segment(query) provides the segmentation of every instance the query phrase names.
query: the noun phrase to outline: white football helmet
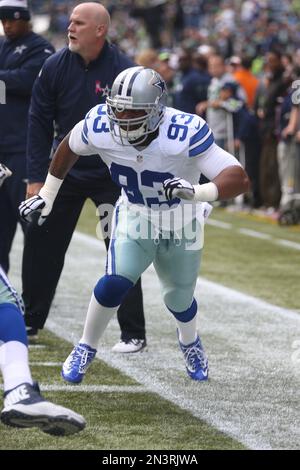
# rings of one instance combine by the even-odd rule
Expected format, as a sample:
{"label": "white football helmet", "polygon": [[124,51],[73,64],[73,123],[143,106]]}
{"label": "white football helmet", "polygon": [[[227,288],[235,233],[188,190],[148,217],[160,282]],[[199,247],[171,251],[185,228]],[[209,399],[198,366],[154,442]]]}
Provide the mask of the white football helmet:
{"label": "white football helmet", "polygon": [[[106,100],[107,106],[107,113],[110,123],[110,130],[114,139],[123,145],[138,144],[142,144],[146,139],[149,134],[154,132],[159,126],[164,116],[167,94],[166,83],[158,73],[152,69],[138,66],[127,69],[121,72],[116,78],[113,83],[110,95]],[[144,116],[128,119],[118,119],[115,112],[121,112],[128,109],[133,110],[145,110]]]}

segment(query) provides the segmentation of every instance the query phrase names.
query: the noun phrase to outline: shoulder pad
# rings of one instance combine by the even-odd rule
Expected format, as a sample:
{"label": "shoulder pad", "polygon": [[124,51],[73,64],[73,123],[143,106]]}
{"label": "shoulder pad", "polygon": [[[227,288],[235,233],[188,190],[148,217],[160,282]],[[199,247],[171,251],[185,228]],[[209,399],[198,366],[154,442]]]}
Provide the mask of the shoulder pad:
{"label": "shoulder pad", "polygon": [[85,143],[89,143],[95,145],[101,135],[101,140],[103,140],[103,136],[109,134],[110,130],[109,129],[109,124],[106,112],[106,104],[100,104],[91,109],[87,114],[85,118],[84,123],[82,134],[82,138]]}
{"label": "shoulder pad", "polygon": [[177,155],[182,154],[189,157],[197,156],[207,150],[211,146],[214,141],[213,135],[206,122],[198,116],[193,114],[184,113],[176,109],[171,108],[167,108],[165,118],[161,128],[160,136],[161,140],[161,146],[168,155]]}

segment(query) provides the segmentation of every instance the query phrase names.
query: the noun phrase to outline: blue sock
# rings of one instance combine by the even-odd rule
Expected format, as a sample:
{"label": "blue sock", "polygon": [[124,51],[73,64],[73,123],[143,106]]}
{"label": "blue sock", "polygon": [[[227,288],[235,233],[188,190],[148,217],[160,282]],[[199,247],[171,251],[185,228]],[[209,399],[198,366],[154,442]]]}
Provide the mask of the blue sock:
{"label": "blue sock", "polygon": [[0,342],[5,343],[12,341],[17,341],[22,343],[27,347],[28,343],[25,324],[23,316],[17,306],[11,303],[4,303],[0,305]]}

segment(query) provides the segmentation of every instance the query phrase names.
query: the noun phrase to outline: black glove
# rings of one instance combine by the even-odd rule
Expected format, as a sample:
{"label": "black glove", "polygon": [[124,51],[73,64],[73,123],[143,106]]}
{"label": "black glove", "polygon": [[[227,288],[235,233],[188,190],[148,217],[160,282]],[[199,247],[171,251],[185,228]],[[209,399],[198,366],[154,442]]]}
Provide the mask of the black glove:
{"label": "black glove", "polygon": [[36,195],[24,201],[20,204],[19,209],[20,216],[24,221],[29,222],[33,221],[33,216],[38,212],[42,213],[41,214],[38,220],[38,225],[42,225],[51,211],[52,207],[52,203],[47,203],[40,195]]}
{"label": "black glove", "polygon": [[187,181],[183,179],[178,177],[174,177],[166,180],[163,182],[163,186],[164,190],[167,200],[171,200],[177,197],[188,200],[193,200],[195,192],[193,185]]}
{"label": "black glove", "polygon": [[11,176],[12,174],[12,173],[4,164],[0,163],[0,187],[1,187],[5,179]]}

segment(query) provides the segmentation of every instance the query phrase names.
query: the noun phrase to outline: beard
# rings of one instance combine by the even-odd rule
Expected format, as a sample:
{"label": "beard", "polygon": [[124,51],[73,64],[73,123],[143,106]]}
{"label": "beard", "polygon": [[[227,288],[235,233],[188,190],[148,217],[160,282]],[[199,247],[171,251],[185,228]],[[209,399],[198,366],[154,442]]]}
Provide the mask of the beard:
{"label": "beard", "polygon": [[76,44],[69,42],[68,47],[71,52],[78,52],[79,48],[80,48],[79,44]]}

